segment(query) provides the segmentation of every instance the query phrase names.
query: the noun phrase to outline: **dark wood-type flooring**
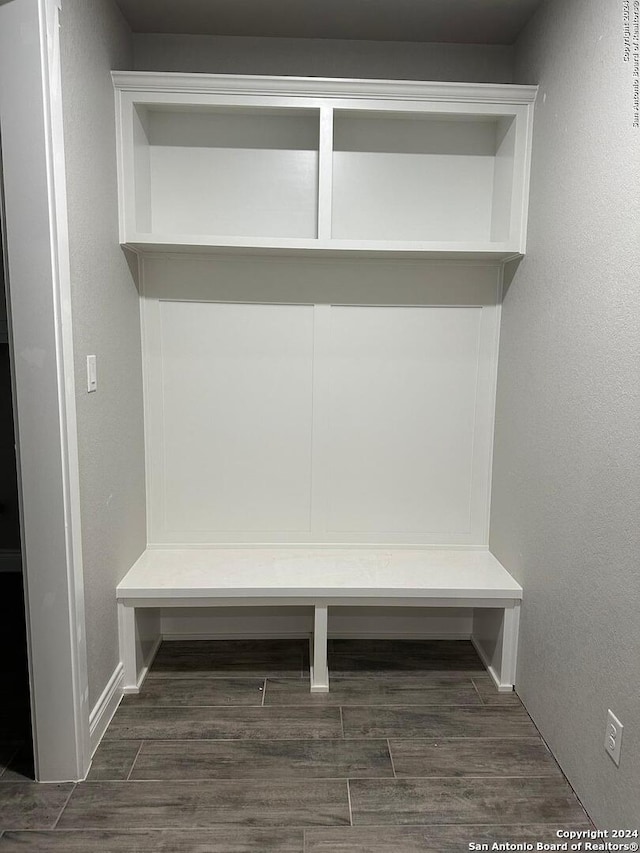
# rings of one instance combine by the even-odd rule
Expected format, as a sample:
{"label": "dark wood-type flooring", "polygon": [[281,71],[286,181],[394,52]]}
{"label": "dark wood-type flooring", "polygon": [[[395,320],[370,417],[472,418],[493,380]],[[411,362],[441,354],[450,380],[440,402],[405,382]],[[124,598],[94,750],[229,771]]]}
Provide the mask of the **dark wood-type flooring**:
{"label": "dark wood-type flooring", "polygon": [[588,818],[515,694],[498,694],[469,642],[461,641],[330,641],[331,693],[311,696],[307,679],[307,644],[300,640],[164,642],[140,695],[125,697],[96,754],[86,783],[38,785],[21,774],[21,757],[12,744],[0,745],[0,852],[29,851],[40,853],[361,853],[439,853],[468,850],[470,842],[555,842],[558,828],[591,829]]}

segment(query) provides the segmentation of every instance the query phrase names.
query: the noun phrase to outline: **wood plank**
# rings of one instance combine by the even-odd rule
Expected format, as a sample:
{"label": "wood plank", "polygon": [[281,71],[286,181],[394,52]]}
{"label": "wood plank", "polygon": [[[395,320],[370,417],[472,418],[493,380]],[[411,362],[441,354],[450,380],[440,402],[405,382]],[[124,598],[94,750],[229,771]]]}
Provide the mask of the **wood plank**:
{"label": "wood plank", "polygon": [[39,853],[120,853],[127,851],[138,853],[218,853],[303,853],[303,829],[249,829],[241,827],[219,826],[212,830],[133,830],[129,831],[111,830],[57,830],[45,832],[7,832],[2,839],[2,853],[24,853],[29,850]]}
{"label": "wood plank", "polygon": [[[506,826],[502,825],[487,826],[483,825],[399,827],[358,827],[311,829],[305,831],[305,853],[391,853],[458,853],[469,848],[470,843],[487,844],[489,850],[494,843],[525,843],[558,843],[555,826],[543,824]],[[564,830],[589,830],[592,826],[587,822],[561,825]]]}
{"label": "wood plank", "polygon": [[[156,677],[147,679],[141,694],[125,696],[122,707],[163,706],[262,706],[264,690],[264,678],[187,678]],[[298,679],[290,679],[297,683]]]}
{"label": "wood plank", "polygon": [[309,643],[303,640],[252,640],[238,639],[209,641],[203,640],[163,642],[155,659],[149,678],[169,675],[174,678],[188,678],[208,676],[239,676],[263,678],[269,676],[302,678]]}
{"label": "wood plank", "polygon": [[343,740],[272,740],[268,741],[145,741],[130,778],[136,780],[216,779],[275,779],[364,778],[393,777],[393,770],[386,740],[364,740],[347,743]]}
{"label": "wood plank", "polygon": [[389,740],[395,770],[397,777],[440,777],[483,776],[536,777],[561,775],[560,769],[541,738],[485,738],[479,739],[464,737],[455,739],[439,739]]}
{"label": "wood plank", "polygon": [[494,737],[499,730],[503,738],[522,737],[533,737],[537,735],[537,730],[524,710],[516,707],[432,707],[409,706],[405,707],[344,707],[343,712],[344,735],[348,738],[377,737],[419,738],[428,737]]}
{"label": "wood plank", "polygon": [[294,739],[339,738],[342,734],[339,708],[330,707],[223,707],[203,708],[129,707],[119,708],[105,735],[105,740],[138,739],[150,740],[225,739],[272,740],[286,738]]}
{"label": "wood plank", "polygon": [[409,674],[425,679],[425,684],[433,684],[432,677],[444,680],[450,673],[454,678],[463,675],[469,678],[485,674],[484,666],[471,642],[463,640],[393,640],[386,639],[366,640],[331,639],[329,643],[329,665],[332,676],[378,676],[385,681],[390,678],[405,677]]}
{"label": "wood plank", "polygon": [[24,853],[29,850],[39,853],[101,853],[122,853],[126,851],[138,853],[218,853],[303,853],[303,829],[249,829],[241,827],[219,826],[212,830],[133,830],[129,831],[113,830],[57,830],[45,832],[7,832],[2,839],[2,853]]}
{"label": "wood plank", "polygon": [[354,825],[484,823],[547,823],[562,827],[565,822],[580,822],[586,820],[586,815],[568,784],[562,778],[496,779],[481,779],[355,780],[349,784]]}
{"label": "wood plank", "polygon": [[350,822],[346,781],[308,780],[256,782],[252,780],[224,781],[138,782],[88,782],[76,788],[63,812],[58,825],[61,829],[200,828],[215,826],[219,824],[268,827],[289,826],[345,825]]}
{"label": "wood plank", "polygon": [[91,781],[114,781],[127,779],[142,743],[141,741],[130,740],[132,741],[102,741],[93,757],[90,772],[86,778]]}
{"label": "wood plank", "polygon": [[388,680],[381,680],[349,677],[343,678],[331,677],[330,692],[323,694],[310,694],[308,681],[288,679],[268,679],[265,695],[265,705],[337,705],[341,706],[356,705],[480,705],[481,701],[469,679],[458,685],[454,684],[446,687],[425,685],[422,678],[410,676],[403,678],[399,676]]}
{"label": "wood plank", "polygon": [[34,782],[1,782],[0,787],[0,816],[2,830],[19,829],[40,829],[52,828],[74,787],[73,783],[50,784],[46,785]]}

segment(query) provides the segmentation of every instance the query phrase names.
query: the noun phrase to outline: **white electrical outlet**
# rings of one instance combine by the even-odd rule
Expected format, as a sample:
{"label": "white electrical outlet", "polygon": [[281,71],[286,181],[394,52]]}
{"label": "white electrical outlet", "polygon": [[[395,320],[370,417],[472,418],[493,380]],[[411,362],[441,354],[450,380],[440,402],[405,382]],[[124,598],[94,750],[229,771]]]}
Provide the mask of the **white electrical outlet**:
{"label": "white electrical outlet", "polygon": [[619,766],[620,758],[622,735],[624,726],[617,718],[609,708],[608,710],[607,725],[605,739],[605,749],[617,766]]}

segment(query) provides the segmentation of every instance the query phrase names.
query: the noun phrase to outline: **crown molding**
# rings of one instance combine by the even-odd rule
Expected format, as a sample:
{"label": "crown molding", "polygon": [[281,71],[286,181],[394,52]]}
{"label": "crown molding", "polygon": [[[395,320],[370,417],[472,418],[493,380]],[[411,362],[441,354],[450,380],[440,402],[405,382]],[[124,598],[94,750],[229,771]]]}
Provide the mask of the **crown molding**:
{"label": "crown molding", "polygon": [[262,75],[244,75],[115,71],[112,75],[115,89],[125,92],[152,92],[196,94],[284,96],[288,97],[363,98],[391,100],[415,100],[477,103],[532,104],[535,100],[538,88],[534,85],[408,81],[336,78],[279,77]]}

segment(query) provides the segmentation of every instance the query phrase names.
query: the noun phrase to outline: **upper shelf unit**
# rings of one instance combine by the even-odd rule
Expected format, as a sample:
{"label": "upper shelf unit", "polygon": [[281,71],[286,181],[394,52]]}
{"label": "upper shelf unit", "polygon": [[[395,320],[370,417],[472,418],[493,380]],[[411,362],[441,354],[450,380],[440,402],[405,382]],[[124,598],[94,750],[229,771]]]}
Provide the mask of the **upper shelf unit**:
{"label": "upper shelf unit", "polygon": [[380,256],[503,259],[524,254],[533,109],[537,87],[529,86],[133,72],[114,72],[118,125],[118,162],[121,244],[140,251],[225,251],[295,253],[332,253]]}

